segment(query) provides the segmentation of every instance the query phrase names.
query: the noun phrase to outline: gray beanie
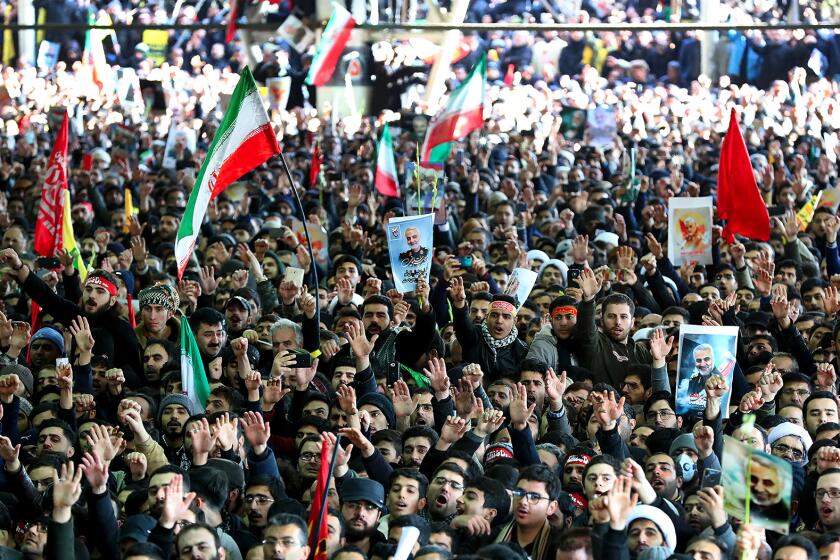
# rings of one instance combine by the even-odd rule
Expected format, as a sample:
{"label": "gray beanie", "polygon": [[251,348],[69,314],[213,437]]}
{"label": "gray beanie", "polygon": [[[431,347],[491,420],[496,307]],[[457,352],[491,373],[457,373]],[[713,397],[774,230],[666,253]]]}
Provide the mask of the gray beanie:
{"label": "gray beanie", "polygon": [[671,444],[669,450],[669,455],[673,456],[676,450],[683,448],[687,448],[693,450],[696,454],[698,451],[693,434],[686,433],[688,434],[683,434],[675,438]]}
{"label": "gray beanie", "polygon": [[25,416],[29,417],[30,414],[33,408],[33,406],[31,402],[25,398],[19,396],[19,411],[22,412]]}
{"label": "gray beanie", "polygon": [[160,418],[167,405],[178,405],[184,407],[188,412],[191,417],[197,413],[191,400],[185,394],[170,394],[163,398],[160,403],[158,408],[158,412],[156,420],[160,424]]}
{"label": "gray beanie", "polygon": [[357,405],[360,409],[362,405],[369,404],[378,408],[383,412],[387,420],[389,428],[393,429],[396,423],[396,417],[392,402],[384,394],[374,392],[372,393],[368,393],[357,400]]}

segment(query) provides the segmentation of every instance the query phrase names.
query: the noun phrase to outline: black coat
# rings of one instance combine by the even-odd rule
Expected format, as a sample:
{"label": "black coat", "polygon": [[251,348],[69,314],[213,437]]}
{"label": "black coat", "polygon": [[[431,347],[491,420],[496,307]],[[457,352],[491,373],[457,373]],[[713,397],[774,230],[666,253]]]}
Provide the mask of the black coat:
{"label": "black coat", "polygon": [[526,343],[517,338],[508,346],[498,349],[494,358],[492,350],[484,339],[480,327],[470,320],[467,306],[460,308],[452,307],[456,337],[462,348],[462,361],[466,363],[476,363],[480,365],[484,374],[485,381],[489,383],[501,378],[515,375],[519,370],[519,365],[526,357],[529,348]]}

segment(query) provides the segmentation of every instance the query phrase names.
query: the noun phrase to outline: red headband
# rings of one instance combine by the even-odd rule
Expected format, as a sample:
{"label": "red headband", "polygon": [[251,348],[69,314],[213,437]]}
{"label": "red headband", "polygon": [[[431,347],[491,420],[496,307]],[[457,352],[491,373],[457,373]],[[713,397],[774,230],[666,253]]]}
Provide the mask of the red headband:
{"label": "red headband", "polygon": [[99,276],[91,276],[86,280],[86,285],[93,285],[104,288],[112,296],[116,296],[117,292],[117,288],[115,284],[111,283],[110,281],[103,277]]}
{"label": "red headband", "polygon": [[591,458],[584,454],[579,454],[577,455],[571,455],[567,460],[565,464],[566,466],[573,465],[583,466],[587,466],[591,460]]}
{"label": "red headband", "polygon": [[572,306],[558,306],[552,310],[551,315],[552,318],[556,318],[559,315],[570,315],[577,316],[578,312],[576,308]]}
{"label": "red headband", "polygon": [[505,311],[514,314],[515,312],[515,306],[511,303],[504,301],[499,300],[491,302],[490,309],[495,310]]}

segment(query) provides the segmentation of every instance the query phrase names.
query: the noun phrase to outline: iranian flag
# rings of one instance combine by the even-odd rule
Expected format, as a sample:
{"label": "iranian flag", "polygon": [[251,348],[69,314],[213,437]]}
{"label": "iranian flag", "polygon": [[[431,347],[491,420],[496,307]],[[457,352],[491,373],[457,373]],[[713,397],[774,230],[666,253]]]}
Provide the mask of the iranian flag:
{"label": "iranian flag", "polygon": [[486,55],[484,55],[472,70],[466,79],[451,94],[446,106],[430,123],[421,153],[421,159],[425,161],[440,162],[445,162],[449,155],[451,142],[465,138],[472,131],[483,126],[483,120],[486,77]]}
{"label": "iranian flag", "polygon": [[239,81],[232,95],[229,106],[220,124],[201,169],[198,174],[177,235],[175,250],[179,278],[181,278],[194,248],[209,202],[242,176],[280,152],[276,137],[250,70],[245,66],[242,71]]}
{"label": "iranian flag", "polygon": [[210,393],[209,385],[201,358],[199,349],[188,321],[186,317],[182,317],[180,326],[181,334],[180,340],[181,350],[181,374],[182,390],[193,403],[193,410],[204,410]]}
{"label": "iranian flag", "polygon": [[68,148],[68,112],[65,111],[62,123],[51,152],[48,162],[46,174],[43,179],[43,185],[34,234],[34,248],[36,253],[44,257],[52,257],[63,247],[62,236],[62,228],[64,197],[64,193],[68,188],[68,172],[67,168]]}
{"label": "iranian flag", "polygon": [[316,53],[305,80],[308,85],[322,86],[331,78],[342,52],[350,37],[351,32],[356,23],[352,16],[345,8],[334,2],[333,7],[333,12],[324,30],[318,45]]}
{"label": "iranian flag", "polygon": [[377,151],[377,159],[375,179],[375,185],[378,192],[384,196],[393,197],[399,197],[398,188],[396,166],[393,148],[393,144],[388,124],[386,123],[381,135]]}

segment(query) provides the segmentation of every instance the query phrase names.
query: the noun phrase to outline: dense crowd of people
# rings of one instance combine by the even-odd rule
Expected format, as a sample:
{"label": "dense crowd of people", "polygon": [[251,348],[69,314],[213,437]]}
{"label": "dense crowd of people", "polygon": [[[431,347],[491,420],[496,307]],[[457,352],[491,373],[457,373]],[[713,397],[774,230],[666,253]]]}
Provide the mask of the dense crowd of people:
{"label": "dense crowd of people", "polygon": [[[193,256],[179,281],[173,245],[190,194],[244,57],[239,40],[227,45],[221,32],[170,33],[164,64],[154,62],[140,35],[117,33],[105,43],[114,81],[95,85],[81,57],[83,39],[69,32],[45,37],[62,45],[56,67],[38,71],[23,59],[2,68],[0,168],[0,557],[163,560],[172,558],[301,560],[313,554],[308,523],[322,461],[338,448],[327,495],[326,556],[330,560],[391,559],[405,527],[420,530],[411,559],[656,560],[667,558],[793,560],[840,559],[840,453],[837,384],[840,296],[837,205],[838,55],[835,34],[811,31],[721,34],[710,76],[700,76],[698,37],[690,33],[490,33],[464,36],[465,56],[453,66],[448,86],[455,87],[484,52],[489,59],[485,126],[452,147],[436,213],[431,273],[412,293],[395,291],[384,225],[409,211],[405,200],[378,195],[373,174],[379,131],[390,120],[400,177],[422,142],[405,114],[421,108],[420,79],[374,89],[373,117],[320,115],[311,109],[319,92],[302,85],[311,53],[301,55],[281,39],[266,46],[253,72],[260,82],[279,75],[296,75],[287,110],[271,109],[271,117],[294,182],[288,182],[280,157],[269,160],[212,201]],[[717,196],[720,148],[732,106],[737,108],[758,189],[772,215],[770,240],[724,240],[717,216],[712,231],[712,264],[674,266],[668,254],[668,204],[675,197]],[[721,476],[724,435],[790,463],[793,506],[786,532],[769,531],[726,514]],[[73,254],[36,255],[32,239],[55,130],[52,109],[60,105],[72,115],[68,170],[74,235],[87,271],[77,270]],[[732,373],[692,378],[705,403],[697,413],[678,414],[675,399],[680,325],[735,326],[740,331]],[[167,21],[174,3],[62,1],[38,3],[52,22],[86,21],[106,10],[115,21]],[[583,2],[570,21],[636,21],[672,18],[668,2]],[[797,9],[804,22],[825,16],[826,6],[755,1],[722,5],[723,21],[784,19]],[[186,323],[194,334],[211,391],[203,410],[183,393],[180,343]],[[467,19],[495,21],[562,10],[561,2],[475,1]],[[565,137],[564,108],[614,108],[615,134]],[[419,68],[416,45],[399,40],[374,47],[378,73],[393,78],[402,67]],[[163,108],[121,91],[122,68],[161,85]],[[223,22],[226,5],[180,1],[179,21]],[[524,303],[511,296],[511,274],[517,266],[537,272],[537,282]],[[751,482],[757,504],[777,494],[780,481]],[[820,191],[823,203],[804,224],[795,215]],[[320,172],[311,173],[316,145],[323,159]],[[173,126],[189,133],[166,146]],[[9,22],[16,4],[0,1]],[[286,272],[303,268],[303,285]],[[634,180],[626,162],[635,153]],[[313,234],[312,253],[301,232]],[[686,1],[683,18],[698,7]]]}

